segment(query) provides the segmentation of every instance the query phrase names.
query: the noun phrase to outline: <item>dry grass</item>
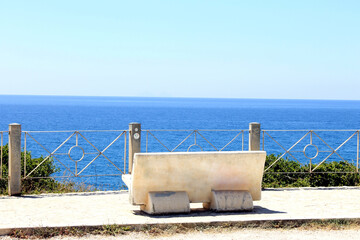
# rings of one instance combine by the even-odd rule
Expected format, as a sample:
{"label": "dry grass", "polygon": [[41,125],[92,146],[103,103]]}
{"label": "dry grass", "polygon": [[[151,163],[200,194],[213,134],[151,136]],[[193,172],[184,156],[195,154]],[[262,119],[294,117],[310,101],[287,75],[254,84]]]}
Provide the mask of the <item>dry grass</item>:
{"label": "dry grass", "polygon": [[95,227],[68,227],[20,229],[14,230],[10,233],[10,237],[27,239],[48,238],[59,236],[74,236],[79,237],[87,235],[108,235],[112,236],[121,235],[132,233],[139,233],[154,237],[159,236],[168,236],[176,234],[182,234],[194,232],[221,233],[229,232],[244,229],[266,229],[271,230],[282,229],[287,230],[291,229],[302,230],[335,230],[360,229],[360,219],[335,219],[333,220],[295,220],[289,221],[247,222],[220,223],[172,224],[137,225],[128,226],[114,225],[107,225]]}

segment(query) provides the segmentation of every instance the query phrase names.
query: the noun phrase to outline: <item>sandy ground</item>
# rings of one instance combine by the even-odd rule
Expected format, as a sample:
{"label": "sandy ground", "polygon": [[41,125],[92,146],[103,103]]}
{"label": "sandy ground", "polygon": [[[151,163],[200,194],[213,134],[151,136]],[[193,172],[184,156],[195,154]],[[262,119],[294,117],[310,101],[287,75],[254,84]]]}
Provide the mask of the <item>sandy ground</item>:
{"label": "sandy ground", "polygon": [[[310,239],[314,240],[319,239],[338,239],[345,240],[350,239],[352,240],[357,239],[360,233],[360,229],[340,230],[292,230],[276,229],[272,230],[254,229],[241,229],[243,230],[226,231],[218,232],[218,233],[209,231],[205,232],[191,232],[184,234],[176,234],[168,236],[160,235],[162,236],[152,236],[145,234],[136,232],[125,235],[112,236],[96,235],[89,235],[82,237],[68,237],[70,236],[50,238],[53,240],[78,239],[95,239],[97,240],[104,239],[108,240],[113,239],[129,240],[127,239],[146,239],[169,240],[178,240],[193,239],[200,240],[223,239],[266,239],[266,240],[270,239],[283,240],[287,239],[302,240]],[[2,236],[0,239],[7,240],[14,239],[7,236]]]}
{"label": "sandy ground", "polygon": [[150,216],[139,211],[139,206],[130,206],[128,192],[123,191],[117,192],[105,192],[61,194],[26,195],[21,197],[0,197],[0,229],[43,227],[81,226],[120,225],[128,225],[190,223],[233,222],[288,220],[311,219],[360,219],[360,202],[354,199],[360,199],[360,187],[343,187],[341,188],[309,188],[287,189],[269,189],[262,191],[262,200],[254,203],[255,207],[253,212],[241,212],[217,213],[209,211],[202,211],[194,206],[194,211],[189,214],[177,214],[162,216]]}
{"label": "sandy ground", "polygon": [[[0,197],[0,230],[6,230],[10,228],[39,227],[80,226],[118,225],[147,224],[199,223],[203,224],[215,222],[224,223],[254,221],[270,222],[275,220],[338,219],[360,219],[360,202],[355,200],[360,198],[360,188],[348,187],[341,188],[310,188],[288,189],[270,189],[262,192],[263,196],[261,201],[256,202],[254,212],[217,213],[206,211],[195,211],[189,214],[181,214],[165,216],[151,216],[140,213],[137,206],[133,206],[128,203],[128,192],[105,192],[93,193],[33,195],[18,197]],[[298,239],[349,239],[354,240],[359,238],[360,228],[346,228],[342,230],[334,230],[274,229],[270,230],[260,229],[229,229],[199,232],[201,230],[167,236],[163,235],[157,236],[134,232],[113,237],[102,235],[89,235],[85,237],[57,237],[52,239],[204,239],[208,240],[215,239]],[[13,239],[6,236],[0,236],[0,239]]]}

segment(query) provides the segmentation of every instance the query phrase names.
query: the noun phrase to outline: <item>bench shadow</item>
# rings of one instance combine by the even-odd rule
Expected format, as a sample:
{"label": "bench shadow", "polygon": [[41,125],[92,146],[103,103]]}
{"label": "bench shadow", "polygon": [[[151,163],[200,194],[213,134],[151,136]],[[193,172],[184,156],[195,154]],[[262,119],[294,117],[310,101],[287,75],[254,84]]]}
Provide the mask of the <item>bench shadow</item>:
{"label": "bench shadow", "polygon": [[270,214],[285,214],[286,212],[268,209],[260,206],[254,206],[254,207],[253,211],[244,211],[222,212],[217,212],[209,210],[207,210],[203,208],[192,208],[190,213],[186,214],[181,214],[175,213],[165,214],[151,215],[146,213],[139,210],[133,210],[133,214],[136,215],[144,216],[152,218],[164,218],[193,217],[202,216],[200,217],[213,216],[213,217],[220,216],[228,216],[245,215],[249,215]]}

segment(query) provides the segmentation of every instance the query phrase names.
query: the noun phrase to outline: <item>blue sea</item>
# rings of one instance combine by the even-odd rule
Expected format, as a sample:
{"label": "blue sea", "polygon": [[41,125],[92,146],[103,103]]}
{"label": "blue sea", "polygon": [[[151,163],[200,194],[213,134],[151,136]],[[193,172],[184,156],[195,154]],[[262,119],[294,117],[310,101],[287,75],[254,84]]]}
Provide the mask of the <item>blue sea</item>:
{"label": "blue sea", "polygon": [[[123,184],[118,176],[102,176],[120,173],[119,169],[123,170],[127,156],[125,152],[125,134],[120,130],[127,130],[130,122],[141,122],[142,134],[142,151],[165,151],[169,150],[186,151],[191,145],[191,151],[208,150],[218,150],[225,146],[224,150],[247,150],[249,122],[259,122],[263,131],[261,144],[268,153],[282,154],[291,148],[291,156],[288,152],[285,157],[294,158],[305,164],[316,154],[316,148],[311,154],[311,147],[317,147],[317,156],[310,160],[320,162],[333,152],[325,161],[336,161],[344,159],[353,163],[358,160],[357,145],[358,129],[360,129],[360,101],[248,99],[166,98],[127,97],[87,97],[65,96],[26,96],[0,95],[0,131],[7,131],[9,123],[20,123],[24,132],[22,140],[27,151],[31,151],[33,157],[46,156],[53,153],[56,158],[54,162],[62,169],[58,176],[69,176],[84,169],[79,175],[83,181],[103,189],[116,189]],[[7,133],[3,132],[3,144],[7,143]],[[349,130],[347,131],[319,131],[317,130]],[[160,131],[158,130],[188,130],[186,131]],[[96,132],[88,130],[114,130]],[[274,130],[300,130],[298,131],[272,131]],[[305,157],[304,148],[310,144],[307,150]],[[217,131],[200,131],[202,130],[219,130]],[[191,130],[199,130],[196,134]],[[308,130],[316,130],[310,134]],[[293,147],[302,137],[303,139]],[[182,145],[176,148],[183,141]],[[84,152],[84,157],[80,160]]]}

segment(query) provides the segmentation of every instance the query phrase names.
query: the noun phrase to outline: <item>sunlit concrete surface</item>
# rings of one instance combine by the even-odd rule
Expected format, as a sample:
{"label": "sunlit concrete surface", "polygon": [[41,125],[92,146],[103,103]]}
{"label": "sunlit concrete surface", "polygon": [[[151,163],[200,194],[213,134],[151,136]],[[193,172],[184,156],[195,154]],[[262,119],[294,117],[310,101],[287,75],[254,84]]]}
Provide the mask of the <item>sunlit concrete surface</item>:
{"label": "sunlit concrete surface", "polygon": [[[270,189],[262,192],[262,200],[254,203],[254,210],[250,212],[237,212],[217,213],[193,208],[190,214],[177,214],[158,216],[151,216],[141,212],[137,206],[132,206],[129,202],[129,196],[127,191],[115,192],[78,193],[66,194],[27,195],[20,197],[10,197],[6,196],[0,197],[0,233],[13,228],[46,227],[75,226],[93,226],[107,224],[119,224],[123,225],[140,224],[183,223],[233,222],[244,221],[262,221],[308,219],[327,219],[360,218],[360,188],[354,187],[343,187],[341,188],[306,188],[282,190],[278,189]],[[199,204],[191,207],[202,207]]]}

